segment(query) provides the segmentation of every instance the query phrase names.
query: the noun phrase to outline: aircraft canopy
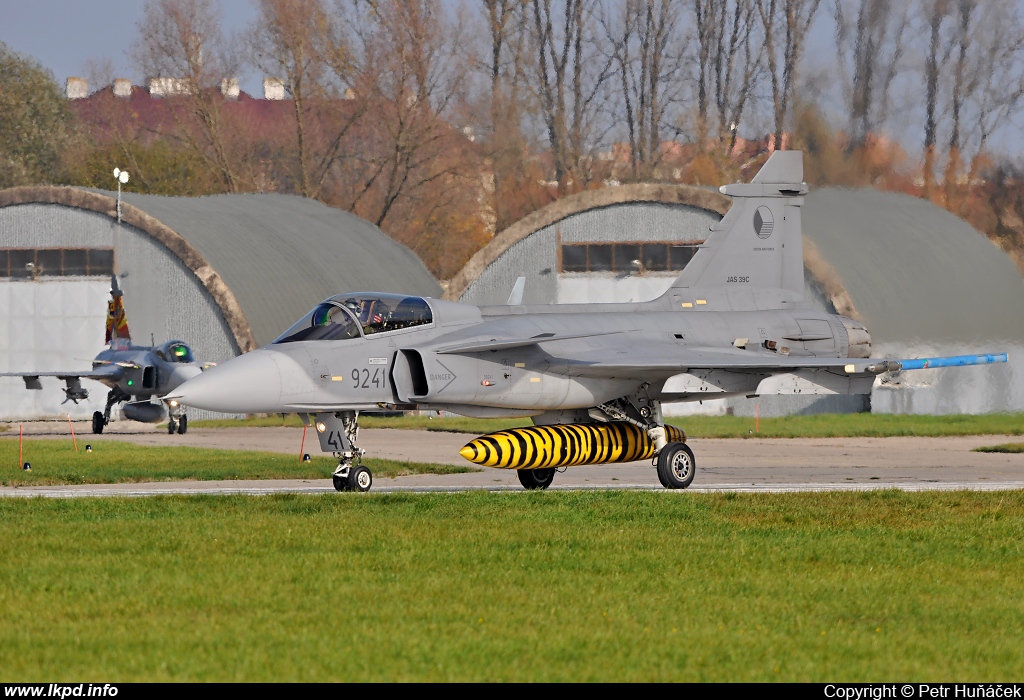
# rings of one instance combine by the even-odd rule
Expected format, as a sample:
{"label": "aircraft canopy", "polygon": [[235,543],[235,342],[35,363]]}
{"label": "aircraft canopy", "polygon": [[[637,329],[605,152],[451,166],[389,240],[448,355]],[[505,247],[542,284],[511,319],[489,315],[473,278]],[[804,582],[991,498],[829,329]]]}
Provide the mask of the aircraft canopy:
{"label": "aircraft canopy", "polygon": [[183,342],[178,340],[171,340],[163,344],[156,350],[156,354],[162,359],[168,362],[183,363],[190,363],[196,361],[193,352],[189,346]]}
{"label": "aircraft canopy", "polygon": [[317,340],[341,340],[429,324],[433,321],[432,312],[427,302],[422,297],[376,293],[351,293],[332,297],[318,305],[273,342],[278,343]]}

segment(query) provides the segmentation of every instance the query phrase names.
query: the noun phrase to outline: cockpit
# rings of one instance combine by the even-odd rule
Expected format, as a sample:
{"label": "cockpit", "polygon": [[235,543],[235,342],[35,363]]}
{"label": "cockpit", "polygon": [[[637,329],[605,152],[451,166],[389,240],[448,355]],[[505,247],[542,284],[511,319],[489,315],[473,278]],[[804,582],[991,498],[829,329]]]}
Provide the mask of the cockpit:
{"label": "cockpit", "polygon": [[194,355],[190,347],[181,341],[172,340],[166,342],[159,347],[156,351],[157,356],[167,362],[180,363],[190,363],[195,361]]}
{"label": "cockpit", "polygon": [[318,305],[273,342],[278,343],[319,340],[342,340],[430,324],[433,320],[431,308],[422,297],[374,293],[353,293],[334,296]]}

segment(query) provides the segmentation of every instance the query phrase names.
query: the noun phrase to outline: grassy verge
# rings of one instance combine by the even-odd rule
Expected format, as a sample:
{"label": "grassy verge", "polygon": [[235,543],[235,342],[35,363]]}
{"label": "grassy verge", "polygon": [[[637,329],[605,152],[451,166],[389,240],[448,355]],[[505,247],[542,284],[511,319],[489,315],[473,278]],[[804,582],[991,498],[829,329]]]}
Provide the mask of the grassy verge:
{"label": "grassy verge", "polygon": [[[317,455],[309,462],[299,462],[298,455],[185,447],[156,447],[109,441],[99,441],[92,445],[92,452],[84,452],[84,441],[79,441],[80,452],[75,452],[70,441],[40,440],[24,440],[24,460],[32,464],[31,472],[20,469],[18,440],[2,439],[0,446],[0,485],[43,485],[89,483],[116,483],[183,480],[262,479],[327,479],[338,464],[332,458]],[[475,468],[440,464],[415,463],[366,458],[365,462],[378,478],[422,473],[445,474],[475,471]]]}
{"label": "grassy verge", "polygon": [[682,419],[671,418],[670,422],[684,428],[689,436],[709,438],[736,438],[859,437],[888,437],[905,436],[936,437],[991,434],[1004,435],[1024,435],[1024,413],[997,413],[974,415],[905,415],[860,413],[856,414],[826,414],[755,419],[735,416],[695,416]]}
{"label": "grassy verge", "polygon": [[980,452],[995,453],[1024,453],[1024,443],[1009,443],[993,446],[984,446],[976,448],[972,451]]}
{"label": "grassy verge", "polygon": [[0,677],[22,681],[234,680],[365,681],[929,681],[993,681],[1022,676],[1020,643],[1024,625],[1024,493],[923,493],[877,492],[852,494],[478,493],[58,500],[0,499],[0,620]]}
{"label": "grassy verge", "polygon": [[[1024,435],[1024,413],[998,413],[975,415],[946,415],[940,416],[873,414],[839,414],[830,414],[759,419],[734,416],[698,416],[670,418],[669,422],[685,429],[689,436],[701,438],[875,437],[912,436],[932,437],[991,434],[1006,435]],[[480,434],[532,424],[531,419],[478,419],[459,417],[439,417],[417,416],[385,417],[367,415],[360,418],[361,427],[428,430]],[[301,427],[301,421],[294,415],[276,416],[237,420],[193,421],[192,427],[287,426]]]}

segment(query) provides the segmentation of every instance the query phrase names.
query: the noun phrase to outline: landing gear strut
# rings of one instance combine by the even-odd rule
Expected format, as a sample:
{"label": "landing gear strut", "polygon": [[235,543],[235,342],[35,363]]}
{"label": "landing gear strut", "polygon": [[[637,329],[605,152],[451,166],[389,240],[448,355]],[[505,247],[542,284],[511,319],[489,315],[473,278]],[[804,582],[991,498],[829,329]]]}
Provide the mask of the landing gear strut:
{"label": "landing gear strut", "polygon": [[[338,465],[332,476],[334,488],[339,491],[349,491],[366,492],[371,488],[373,480],[372,472],[360,463],[365,450],[357,447],[356,442],[358,434],[358,411],[343,411],[332,413],[321,413],[313,415],[314,425],[317,432],[321,447],[324,452],[332,452],[338,460]],[[305,421],[310,416],[303,416]]]}
{"label": "landing gear strut", "polygon": [[647,390],[649,385],[644,383],[634,393],[590,410],[592,415],[595,411],[614,420],[625,420],[646,430],[655,450],[654,462],[661,484],[668,489],[685,489],[691,484],[695,476],[696,464],[692,450],[683,442],[668,442],[660,402],[651,398]]}
{"label": "landing gear strut", "polygon": [[94,412],[92,419],[92,432],[95,434],[101,434],[105,426],[109,424],[112,407],[116,404],[127,400],[130,396],[122,392],[116,387],[108,392],[104,411],[102,413],[98,411]]}
{"label": "landing gear strut", "polygon": [[179,405],[169,405],[168,410],[169,421],[168,424],[168,434],[172,435],[176,432],[179,434],[186,434],[188,423],[187,415],[184,414],[184,407]]}

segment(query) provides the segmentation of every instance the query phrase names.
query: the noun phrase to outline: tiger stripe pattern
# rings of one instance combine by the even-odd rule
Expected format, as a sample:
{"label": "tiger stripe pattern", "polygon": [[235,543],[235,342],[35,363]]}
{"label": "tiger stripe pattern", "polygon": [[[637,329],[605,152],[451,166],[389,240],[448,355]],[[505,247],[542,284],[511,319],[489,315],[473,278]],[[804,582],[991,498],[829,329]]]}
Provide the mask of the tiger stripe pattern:
{"label": "tiger stripe pattern", "polygon": [[[608,463],[630,462],[653,457],[655,452],[654,445],[646,430],[623,420],[603,423],[553,425],[516,428],[488,434],[474,439],[460,450],[460,455],[473,463],[493,468],[512,469],[536,469]],[[673,426],[665,425],[666,441],[671,442],[685,442],[685,432]]]}

